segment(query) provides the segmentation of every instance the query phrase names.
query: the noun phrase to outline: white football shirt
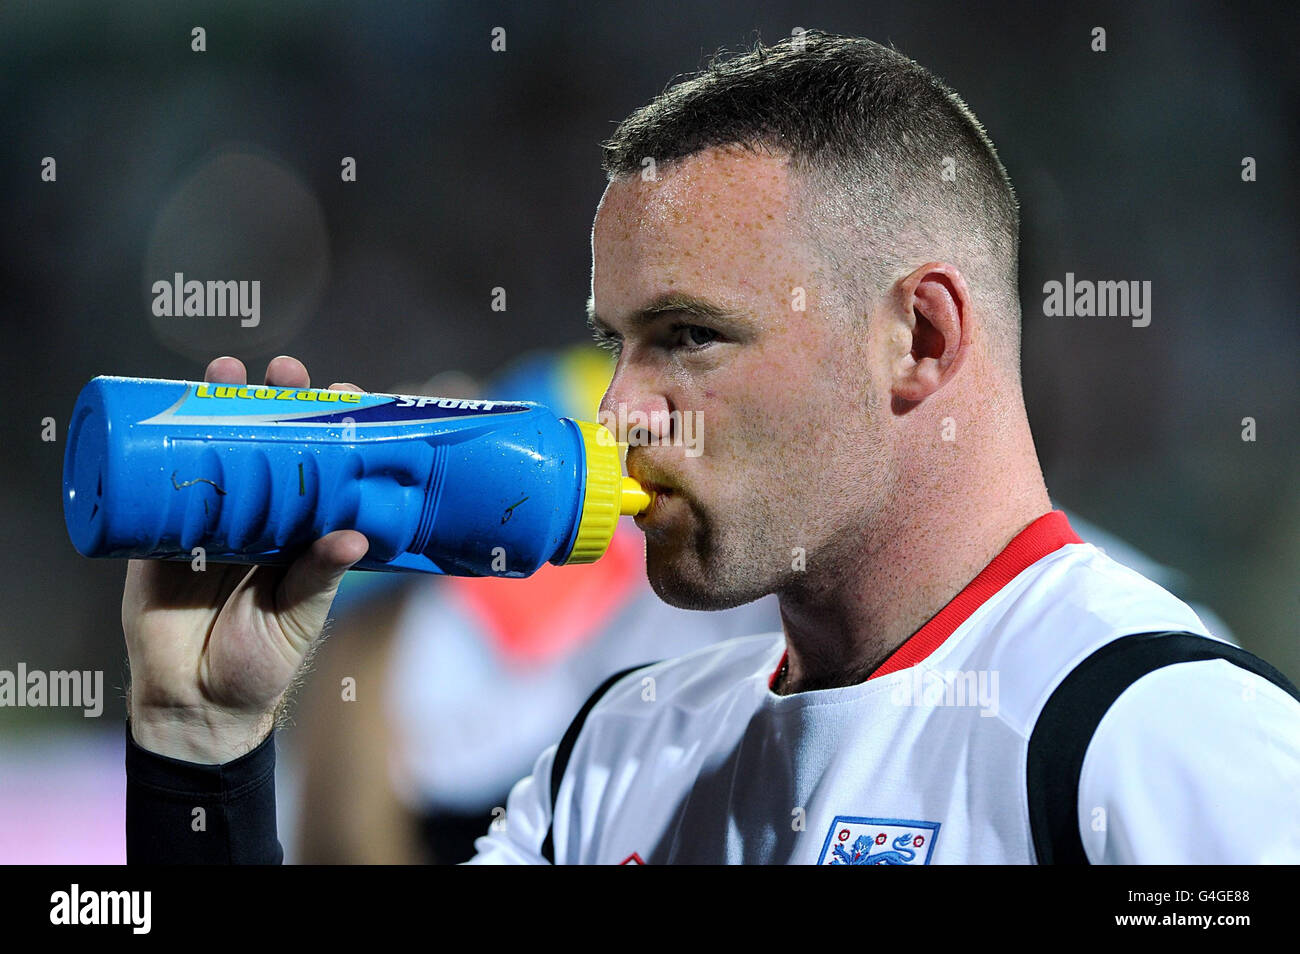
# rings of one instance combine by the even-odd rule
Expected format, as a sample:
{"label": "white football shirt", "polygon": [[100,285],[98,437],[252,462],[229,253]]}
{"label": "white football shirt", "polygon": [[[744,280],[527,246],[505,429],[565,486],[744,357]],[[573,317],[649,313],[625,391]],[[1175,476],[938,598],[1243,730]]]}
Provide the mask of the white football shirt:
{"label": "white football shirt", "polygon": [[[786,650],[782,633],[735,639],[633,672],[616,682],[591,709],[572,749],[553,807],[550,798],[553,745],[511,792],[504,820],[476,842],[475,863],[547,863],[542,849],[551,826],[555,863],[1015,864],[1036,862],[1026,782],[1028,743],[1043,705],[1071,670],[1101,647],[1128,634],[1172,631],[1211,636],[1193,611],[1159,586],[1076,537],[1061,511],[1050,512],[1027,527],[960,593],[860,685],[779,696],[769,688]],[[1300,862],[1300,702],[1269,680],[1221,659],[1167,665],[1135,680],[1105,713],[1088,745],[1078,785],[1078,829],[1088,860],[1095,863]]]}

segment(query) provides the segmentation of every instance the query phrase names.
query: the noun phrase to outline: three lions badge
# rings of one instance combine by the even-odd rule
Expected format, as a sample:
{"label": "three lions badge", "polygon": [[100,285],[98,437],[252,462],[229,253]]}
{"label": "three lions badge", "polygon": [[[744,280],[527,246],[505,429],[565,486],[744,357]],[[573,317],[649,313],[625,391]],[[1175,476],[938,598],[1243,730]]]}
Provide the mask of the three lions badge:
{"label": "three lions badge", "polygon": [[925,865],[929,863],[940,826],[938,822],[841,816],[837,816],[830,827],[818,864],[827,865],[881,864],[886,865]]}

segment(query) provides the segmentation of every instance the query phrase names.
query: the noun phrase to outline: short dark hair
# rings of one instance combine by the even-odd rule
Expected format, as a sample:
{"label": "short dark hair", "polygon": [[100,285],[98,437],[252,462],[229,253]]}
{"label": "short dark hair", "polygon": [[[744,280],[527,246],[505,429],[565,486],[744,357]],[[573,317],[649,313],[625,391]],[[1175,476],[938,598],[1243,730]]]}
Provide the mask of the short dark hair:
{"label": "short dark hair", "polygon": [[719,52],[702,72],[681,80],[623,121],[603,147],[605,173],[612,180],[640,174],[648,156],[660,167],[715,147],[736,146],[788,155],[801,180],[798,197],[815,246],[832,269],[835,296],[850,311],[876,300],[892,283],[929,259],[949,260],[969,277],[972,296],[990,317],[992,353],[1019,371],[1018,209],[1013,187],[990,139],[967,105],[935,75],[895,50],[865,39],[809,31],[735,55]]}

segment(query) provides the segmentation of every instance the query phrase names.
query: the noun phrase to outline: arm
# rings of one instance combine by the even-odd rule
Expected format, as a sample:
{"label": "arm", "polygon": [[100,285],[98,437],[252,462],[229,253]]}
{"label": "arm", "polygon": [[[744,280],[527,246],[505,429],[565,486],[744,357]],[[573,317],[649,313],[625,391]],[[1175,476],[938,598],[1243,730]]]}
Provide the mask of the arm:
{"label": "arm", "polygon": [[[121,609],[131,675],[128,697],[128,856],[132,861],[280,860],[274,832],[274,743],[270,740],[277,712],[305,658],[319,639],[332,600],[345,571],[365,554],[368,542],[356,531],[340,530],[322,537],[287,567],[216,566],[198,571],[186,562],[130,561]],[[280,356],[267,367],[267,385],[309,387],[306,369],[294,359]],[[247,371],[235,358],[221,358],[209,364],[205,380],[243,385]],[[218,836],[203,845],[180,832],[201,833]],[[187,828],[177,830],[188,814]]]}
{"label": "arm", "polygon": [[224,764],[192,763],[152,753],[136,744],[128,721],[126,745],[127,796],[126,809],[127,864],[185,863],[200,864],[280,864],[284,854],[277,838],[274,784],[275,752],[273,732],[251,752]]}
{"label": "arm", "polygon": [[1171,665],[1147,674],[1123,692],[1103,717],[1087,749],[1079,784],[1078,822],[1086,854],[1092,863],[1129,864],[1300,863],[1300,703],[1281,687],[1221,659]]}
{"label": "arm", "polygon": [[487,832],[475,842],[477,854],[464,864],[550,864],[540,851],[551,822],[552,807],[549,794],[551,769],[557,748],[553,744],[544,751],[535,764],[533,773],[515,784],[508,798],[505,817],[492,824]]}
{"label": "arm", "polygon": [[591,694],[569,725],[559,743],[546,749],[536,762],[532,775],[516,784],[508,799],[505,825],[490,830],[487,837],[476,840],[477,856],[470,861],[479,863],[570,864],[581,863],[568,855],[567,846],[570,834],[571,810],[555,815],[556,805],[572,805],[574,783],[570,781],[567,789],[563,783],[575,746],[591,712],[614,686],[626,677],[647,668],[651,663],[627,668],[611,675]]}

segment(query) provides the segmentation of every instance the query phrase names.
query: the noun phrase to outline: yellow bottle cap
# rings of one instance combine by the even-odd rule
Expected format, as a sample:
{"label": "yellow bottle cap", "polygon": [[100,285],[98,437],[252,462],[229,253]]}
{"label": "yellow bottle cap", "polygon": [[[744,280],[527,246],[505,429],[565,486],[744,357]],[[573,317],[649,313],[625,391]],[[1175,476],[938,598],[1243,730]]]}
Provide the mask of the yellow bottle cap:
{"label": "yellow bottle cap", "polygon": [[621,515],[637,515],[648,508],[652,500],[651,494],[642,488],[636,480],[630,477],[623,477],[621,495]]}
{"label": "yellow bottle cap", "polygon": [[565,564],[593,563],[604,554],[611,541],[620,515],[638,514],[650,505],[651,497],[634,479],[623,476],[618,447],[613,435],[602,425],[574,420],[582,436],[586,455],[586,478],[582,510],[575,542]]}

